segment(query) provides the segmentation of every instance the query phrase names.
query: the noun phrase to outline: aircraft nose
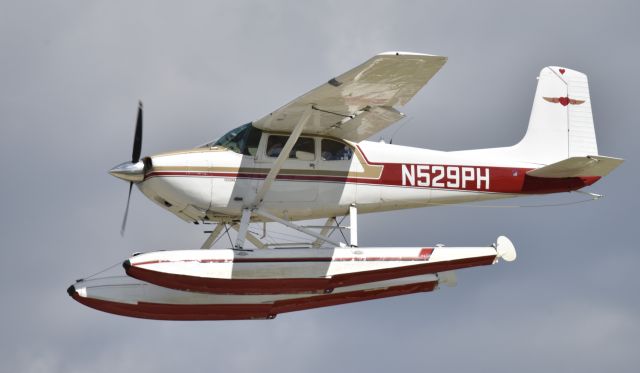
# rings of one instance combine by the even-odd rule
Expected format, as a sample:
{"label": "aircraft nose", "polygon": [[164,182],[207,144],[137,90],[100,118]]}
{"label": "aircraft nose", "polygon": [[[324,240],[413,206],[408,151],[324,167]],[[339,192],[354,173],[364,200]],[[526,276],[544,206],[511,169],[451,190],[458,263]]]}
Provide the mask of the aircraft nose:
{"label": "aircraft nose", "polygon": [[125,162],[118,165],[112,168],[109,172],[111,175],[126,181],[131,182],[139,182],[144,180],[145,168],[145,163],[141,160],[135,163],[131,162]]}
{"label": "aircraft nose", "polygon": [[72,285],[68,287],[67,292],[69,296],[73,297],[73,296],[76,292],[75,286],[73,285]]}

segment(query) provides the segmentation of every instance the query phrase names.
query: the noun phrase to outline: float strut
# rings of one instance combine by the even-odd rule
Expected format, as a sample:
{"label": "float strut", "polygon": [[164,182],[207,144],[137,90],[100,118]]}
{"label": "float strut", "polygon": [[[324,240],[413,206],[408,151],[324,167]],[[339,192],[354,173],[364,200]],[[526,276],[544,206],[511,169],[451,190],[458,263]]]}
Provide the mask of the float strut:
{"label": "float strut", "polygon": [[205,241],[201,247],[201,249],[210,249],[216,239],[220,234],[224,228],[224,224],[222,223],[218,223],[215,228],[211,233],[207,240]]}
{"label": "float strut", "polygon": [[357,230],[358,232],[357,217],[357,208],[355,204],[351,204],[350,207],[349,211],[350,223],[350,244],[353,248],[358,246],[358,235]]}
{"label": "float strut", "polygon": [[250,221],[251,214],[251,210],[247,209],[242,209],[242,215],[239,228],[238,229],[238,234],[234,248],[234,249],[239,250],[243,250],[245,240],[248,228]]}
{"label": "float strut", "polygon": [[314,232],[292,223],[286,220],[280,218],[262,209],[257,209],[259,210],[254,211],[256,215],[260,216],[269,220],[277,222],[286,226],[290,228],[306,234],[326,242],[337,247],[343,246],[338,242],[334,241],[327,237]]}

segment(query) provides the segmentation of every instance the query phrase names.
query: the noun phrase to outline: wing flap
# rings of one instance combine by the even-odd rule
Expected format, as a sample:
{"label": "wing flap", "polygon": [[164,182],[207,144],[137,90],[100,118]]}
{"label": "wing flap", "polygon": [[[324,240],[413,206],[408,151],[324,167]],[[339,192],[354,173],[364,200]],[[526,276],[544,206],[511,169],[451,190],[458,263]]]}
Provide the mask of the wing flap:
{"label": "wing flap", "polygon": [[326,83],[301,96],[252,124],[259,129],[277,132],[291,132],[299,120],[305,108],[311,106],[315,109],[311,121],[305,126],[304,133],[337,137],[357,142],[367,138],[399,120],[404,116],[393,107],[399,107],[404,105],[436,74],[446,61],[446,57],[422,54],[399,52],[388,52],[375,56],[353,69],[330,80]]}
{"label": "wing flap", "polygon": [[370,136],[371,134],[376,133],[387,127],[390,123],[394,123],[404,117],[404,114],[391,107],[368,107],[363,110],[356,113],[354,116],[345,118],[330,128],[331,136],[339,138],[344,138],[349,139],[355,137],[364,139]]}

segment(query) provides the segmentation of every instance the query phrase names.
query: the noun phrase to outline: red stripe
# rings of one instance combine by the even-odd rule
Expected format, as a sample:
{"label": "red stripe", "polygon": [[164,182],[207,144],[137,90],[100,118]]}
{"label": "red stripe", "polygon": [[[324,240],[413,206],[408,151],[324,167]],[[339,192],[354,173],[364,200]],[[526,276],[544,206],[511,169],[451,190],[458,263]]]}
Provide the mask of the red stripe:
{"label": "red stripe", "polygon": [[[461,188],[403,185],[401,174],[402,164],[386,163],[380,179],[368,179],[352,177],[341,177],[317,175],[277,175],[276,180],[300,181],[307,182],[312,181],[346,183],[369,185],[376,185],[413,188],[469,191],[514,194],[522,193],[527,194],[540,194],[573,191],[591,185],[601,178],[597,176],[589,177],[555,178],[532,177],[525,173],[532,169],[524,168],[467,166],[477,168],[488,169],[490,174],[490,189],[477,189],[474,182],[467,187]],[[263,180],[267,174],[257,173],[230,173],[208,172],[170,171],[154,172],[147,173],[145,180],[155,177],[227,177]]]}
{"label": "red stripe", "polygon": [[277,314],[363,301],[416,293],[433,291],[437,285],[437,281],[432,281],[391,287],[384,289],[355,291],[351,292],[331,294],[277,301],[270,304],[216,304],[196,305],[192,304],[186,305],[139,302],[135,304],[123,303],[92,298],[86,298],[79,296],[77,292],[72,295],[73,299],[86,306],[105,312],[125,316],[149,319],[164,320],[227,320],[260,319],[274,318]]}
{"label": "red stripe", "polygon": [[[243,178],[263,180],[266,176],[266,174],[258,173],[235,173],[213,172],[179,171],[153,171],[145,175],[145,180],[155,177],[222,177]],[[358,179],[338,176],[312,175],[292,175],[280,174],[275,179],[280,180],[315,181],[326,181],[343,182],[356,183]]]}
{"label": "red stripe", "polygon": [[135,263],[132,263],[133,266],[140,266],[152,264],[167,263],[197,262],[200,263],[237,263],[241,264],[260,263],[277,263],[281,262],[285,263],[326,262],[352,262],[350,261],[365,262],[410,261],[427,261],[433,251],[432,247],[431,249],[422,249],[418,257],[340,257],[336,258],[328,257],[273,258],[245,258],[223,259],[194,259],[172,260],[153,260]]}
{"label": "red stripe", "polygon": [[135,263],[130,265],[139,266],[163,263],[172,263],[187,262],[210,263],[224,263],[233,262],[233,259],[204,259],[198,260],[192,259],[194,260],[153,260]]}
{"label": "red stripe", "polygon": [[222,294],[280,294],[303,293],[324,293],[331,292],[334,288],[420,275],[470,267],[493,264],[496,255],[489,256],[420,264],[414,265],[336,275],[330,278],[321,277],[313,278],[288,278],[230,279],[210,278],[166,273],[133,266],[126,269],[127,275],[159,286],[178,290]]}
{"label": "red stripe", "polygon": [[[382,173],[379,179],[372,179],[353,177],[349,177],[346,171],[343,176],[317,175],[301,175],[280,173],[277,177],[278,180],[309,181],[319,181],[379,185],[416,188],[424,188],[450,190],[462,190],[471,191],[514,194],[519,193],[531,194],[551,193],[576,190],[594,183],[601,177],[545,178],[533,177],[526,174],[531,168],[498,167],[478,165],[449,165],[421,163],[406,163],[407,166],[430,166],[432,171],[434,167],[457,167],[459,173],[462,167],[473,168],[475,172],[488,170],[490,174],[489,189],[480,183],[481,187],[476,183],[469,181],[469,185],[464,185],[460,187],[453,187],[453,183],[449,184],[447,175],[439,179],[444,186],[416,186],[403,184],[402,169],[404,163],[394,163],[374,162],[370,161],[366,154],[359,145],[356,145],[366,164],[376,166],[382,166]],[[263,180],[268,173],[268,168],[263,172],[213,172],[191,171],[153,171],[145,175],[145,180],[154,177],[188,176],[193,177],[224,177],[245,178]],[[429,175],[433,178],[436,174],[428,170]]]}

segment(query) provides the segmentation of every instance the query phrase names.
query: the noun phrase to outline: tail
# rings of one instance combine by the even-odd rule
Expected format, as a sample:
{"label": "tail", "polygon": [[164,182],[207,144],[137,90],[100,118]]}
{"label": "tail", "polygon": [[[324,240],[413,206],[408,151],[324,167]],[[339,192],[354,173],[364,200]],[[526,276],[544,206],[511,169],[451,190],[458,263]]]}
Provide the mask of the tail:
{"label": "tail", "polygon": [[516,153],[523,161],[539,163],[546,165],[573,157],[597,156],[598,152],[597,144],[593,121],[587,76],[580,72],[566,68],[551,66],[543,68],[540,72],[528,129],[523,139],[514,148]]}
{"label": "tail", "polygon": [[543,167],[527,172],[532,176],[550,178],[585,177],[604,177],[624,161],[618,158],[599,156],[592,114],[587,76],[580,72],[566,68],[552,66],[541,69],[528,128],[524,138],[512,148],[517,158],[523,161],[541,164]]}

